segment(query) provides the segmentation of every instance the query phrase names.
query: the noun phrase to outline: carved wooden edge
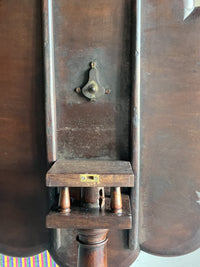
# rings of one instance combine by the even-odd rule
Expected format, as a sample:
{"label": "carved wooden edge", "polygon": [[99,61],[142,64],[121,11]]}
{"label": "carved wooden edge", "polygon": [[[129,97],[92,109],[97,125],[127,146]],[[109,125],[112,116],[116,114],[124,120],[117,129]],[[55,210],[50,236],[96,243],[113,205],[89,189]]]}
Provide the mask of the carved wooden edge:
{"label": "carved wooden edge", "polygon": [[196,9],[200,7],[200,0],[183,0],[184,2],[184,20],[186,20]]}
{"label": "carved wooden edge", "polygon": [[37,245],[36,244],[34,248],[32,247],[29,248],[25,247],[21,248],[20,250],[17,248],[13,246],[10,246],[0,243],[0,250],[1,254],[3,254],[12,257],[31,257],[31,256],[39,254],[45,251],[50,249],[50,247],[49,243],[44,243]]}
{"label": "carved wooden edge", "polygon": [[132,120],[131,125],[131,134],[132,138],[131,142],[131,159],[132,165],[134,172],[134,188],[131,189],[130,196],[130,200],[133,219],[132,224],[132,228],[129,232],[129,249],[137,251],[137,257],[139,254],[140,248],[139,239],[138,234],[139,236],[139,199],[140,177],[140,81],[141,77],[140,70],[141,72],[140,65],[140,61],[141,39],[141,5],[142,5],[140,0],[136,0],[136,7],[134,11],[134,4],[132,7],[134,15],[132,18],[132,25],[137,25],[134,27],[132,26],[132,66],[135,61],[135,67],[136,68],[132,67],[132,83],[131,112],[131,116]]}
{"label": "carved wooden edge", "polygon": [[54,61],[54,48],[53,41],[54,37],[53,28],[53,7],[52,0],[43,0],[43,13],[44,49],[44,53],[45,75],[45,89],[46,95],[45,99],[46,115],[46,128],[47,144],[47,148],[48,162],[50,163],[55,161],[57,157],[56,126],[56,104],[55,95],[56,97],[55,88],[55,77],[54,72],[55,74]]}

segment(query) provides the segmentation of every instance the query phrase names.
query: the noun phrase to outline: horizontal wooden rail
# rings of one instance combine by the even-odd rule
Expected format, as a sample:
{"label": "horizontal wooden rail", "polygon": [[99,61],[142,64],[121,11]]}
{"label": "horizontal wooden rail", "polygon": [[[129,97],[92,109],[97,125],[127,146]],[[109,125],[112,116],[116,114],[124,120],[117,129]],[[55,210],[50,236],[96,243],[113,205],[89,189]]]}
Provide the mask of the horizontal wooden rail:
{"label": "horizontal wooden rail", "polygon": [[71,160],[61,161],[57,160],[52,167],[48,172],[46,176],[46,185],[50,187],[112,187],[134,187],[134,176],[132,168],[130,162],[124,161],[107,161],[75,160]]}

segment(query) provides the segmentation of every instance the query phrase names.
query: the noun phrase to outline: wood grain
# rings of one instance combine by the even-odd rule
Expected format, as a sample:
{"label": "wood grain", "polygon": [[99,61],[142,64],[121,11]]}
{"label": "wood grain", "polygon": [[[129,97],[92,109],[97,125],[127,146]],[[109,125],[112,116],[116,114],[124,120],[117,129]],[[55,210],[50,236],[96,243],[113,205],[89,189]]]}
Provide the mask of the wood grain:
{"label": "wood grain", "polygon": [[184,10],[183,1],[153,0],[144,0],[142,6],[142,20],[141,31],[142,35],[141,46],[141,153],[140,218],[140,242],[142,249],[149,252],[162,255],[179,255],[189,252],[200,247],[200,217],[198,199],[196,193],[200,187],[200,181],[199,177],[200,169],[200,91],[199,87],[200,81],[200,36],[199,32],[200,26],[200,17],[191,15],[187,20],[183,21],[183,14]]}
{"label": "wood grain", "polygon": [[[124,161],[110,161],[76,160],[57,160],[51,168],[47,173],[46,178],[46,182],[47,186],[55,187],[56,186],[63,187],[61,186],[76,187],[94,187],[98,186],[107,187],[117,186],[122,187],[130,187],[134,186],[134,176],[132,168],[130,162]],[[85,182],[81,181],[81,174],[96,174],[100,176],[98,183],[94,182]]]}
{"label": "wood grain", "polygon": [[[117,160],[131,161],[130,141],[132,137],[130,131],[132,119],[131,114],[131,108],[132,80],[132,74],[134,70],[132,59],[133,36],[135,25],[132,20],[135,15],[135,1],[115,0],[108,1],[102,0],[85,1],[73,0],[48,1],[44,0],[44,17],[48,17],[49,12],[47,4],[52,3],[51,9],[53,13],[53,24],[52,34],[55,42],[50,44],[54,51],[53,78],[56,97],[53,102],[56,112],[56,128],[51,123],[47,117],[48,145],[49,160],[53,161],[53,144],[56,144],[57,152],[55,158],[59,160],[82,160],[86,159],[93,160]],[[51,253],[61,266],[77,266],[77,258],[74,232],[69,229],[58,229],[51,232],[56,235],[52,239]],[[110,235],[108,245],[108,266],[128,266],[136,257],[138,250],[130,250],[128,246],[128,238],[127,231],[115,231]],[[84,86],[88,79],[89,64],[91,61],[95,61],[99,72],[99,79],[104,87],[111,90],[110,94],[101,96],[97,101],[92,103],[75,92],[75,88]],[[80,189],[73,188],[73,196],[80,195]],[[53,141],[52,130],[56,129],[56,140]],[[45,45],[47,53],[50,46],[47,38]],[[133,184],[133,178],[130,184],[125,181],[124,185]],[[51,107],[48,101],[46,111]],[[47,73],[49,69],[48,63],[46,69]],[[48,84],[45,90],[49,90]],[[126,192],[130,190],[123,188]]]}
{"label": "wood grain", "polygon": [[71,212],[64,214],[57,211],[51,211],[47,216],[46,220],[46,224],[47,228],[64,228],[87,229],[131,229],[132,225],[132,217],[130,207],[130,200],[128,195],[123,195],[122,199],[123,207],[121,214],[117,214],[111,211],[110,204],[110,198],[106,198],[106,204],[105,210],[100,211],[99,209],[86,209],[79,206],[73,205],[71,207]]}
{"label": "wood grain", "polygon": [[0,253],[15,256],[26,256],[36,254],[48,248],[49,235],[47,229],[45,229],[45,216],[47,209],[47,191],[45,187],[46,160],[45,143],[45,124],[43,70],[42,35],[41,0],[10,0],[8,1],[0,1],[0,84],[1,91],[0,104],[0,152],[1,156],[0,167],[0,208],[1,212],[0,227]]}
{"label": "wood grain", "polygon": [[[45,1],[45,17],[48,17],[47,12],[48,3],[52,3],[53,20],[52,34],[55,42],[51,45],[54,50],[53,65],[53,77],[55,94],[54,105],[54,110],[56,106],[56,136],[48,134],[48,143],[49,159],[52,159],[53,143],[57,143],[57,158],[70,159],[76,159],[83,158],[87,159],[118,160],[129,160],[130,154],[129,146],[130,136],[129,132],[131,119],[130,114],[131,76],[131,64],[130,60],[131,50],[131,9],[132,1],[116,0],[104,1],[106,0],[85,0],[83,4],[80,0]],[[94,103],[89,102],[86,98],[74,92],[77,87],[82,87],[88,82],[88,73],[91,61],[95,61],[99,74],[99,80],[105,89],[110,89],[112,93],[103,95]],[[47,119],[47,125],[48,133],[52,133],[52,128],[51,120]],[[47,63],[46,70],[48,74],[50,70]],[[51,104],[48,100],[47,106],[48,111]],[[55,142],[51,142],[52,138],[57,138]],[[49,43],[47,39],[47,50],[49,49]],[[51,88],[47,85],[47,92]]]}

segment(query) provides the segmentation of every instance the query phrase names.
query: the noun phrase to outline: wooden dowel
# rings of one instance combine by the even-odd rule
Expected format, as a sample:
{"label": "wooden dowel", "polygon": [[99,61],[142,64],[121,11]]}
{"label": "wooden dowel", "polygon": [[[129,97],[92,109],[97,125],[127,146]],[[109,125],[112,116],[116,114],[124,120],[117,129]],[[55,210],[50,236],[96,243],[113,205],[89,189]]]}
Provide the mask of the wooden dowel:
{"label": "wooden dowel", "polygon": [[112,212],[117,213],[122,213],[122,204],[121,189],[120,187],[113,187],[111,190],[111,208]]}
{"label": "wooden dowel", "polygon": [[69,189],[68,187],[65,187],[61,188],[59,199],[59,211],[63,213],[71,212],[70,211],[70,196]]}
{"label": "wooden dowel", "polygon": [[108,230],[104,229],[96,229],[94,230],[78,230],[78,240],[79,244],[78,253],[78,267],[107,267],[107,243],[108,239],[107,238],[107,234]]}

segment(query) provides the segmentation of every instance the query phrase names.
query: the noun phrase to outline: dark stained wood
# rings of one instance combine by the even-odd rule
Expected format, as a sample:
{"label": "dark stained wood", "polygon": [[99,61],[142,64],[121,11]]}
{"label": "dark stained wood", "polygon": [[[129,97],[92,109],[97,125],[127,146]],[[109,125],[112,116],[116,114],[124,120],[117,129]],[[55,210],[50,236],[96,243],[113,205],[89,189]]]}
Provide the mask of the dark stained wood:
{"label": "dark stained wood", "polygon": [[[77,263],[78,257],[77,253],[78,251],[78,242],[75,242],[77,235],[77,230],[71,229],[65,230],[67,229],[58,229],[53,231],[52,237],[54,237],[56,241],[53,245],[49,250],[51,254],[58,264],[63,267],[77,267]],[[136,259],[139,253],[139,250],[133,250],[131,254],[129,249],[128,249],[126,236],[128,236],[127,230],[120,231],[118,230],[109,230],[108,235],[107,251],[108,263],[108,267],[114,267],[118,266],[121,267],[130,266],[132,262]],[[63,245],[66,239],[69,241],[65,243],[65,246]],[[70,265],[67,263],[70,262]]]}
{"label": "dark stained wood", "polygon": [[107,241],[108,243],[107,234],[108,230],[104,229],[98,230],[100,229],[96,230],[78,230],[78,240],[79,244],[78,253],[78,267],[103,267],[101,266],[107,267]]}
{"label": "dark stained wood", "polygon": [[113,187],[111,190],[111,208],[112,212],[116,213],[120,213],[122,212],[123,202],[122,204],[121,188],[119,187]]}
{"label": "dark stained wood", "polygon": [[[136,219],[139,211],[137,195],[140,187],[140,241],[142,249],[152,253],[163,255],[175,255],[185,253],[199,247],[199,207],[197,194],[199,190],[198,176],[199,172],[199,104],[199,63],[197,59],[199,55],[199,16],[192,14],[183,22],[184,14],[183,1],[167,1],[147,0],[142,4],[141,51],[137,50],[133,52],[141,61],[141,67],[138,60],[136,66],[138,70],[136,80],[136,87],[142,86],[133,97],[132,113],[135,120],[130,119],[131,72],[133,68],[132,55],[130,49],[133,30],[131,17],[133,5],[131,1],[106,1],[102,0],[84,1],[84,6],[78,0],[62,1],[53,2],[54,31],[55,71],[54,77],[56,98],[54,105],[56,112],[56,136],[57,152],[55,158],[60,160],[67,159],[130,160],[130,152],[129,148],[130,140],[130,123],[134,124],[132,129],[138,131],[132,133],[134,146],[133,157],[133,162],[136,169],[137,187],[132,193],[132,207]],[[137,239],[133,238],[132,252],[128,249],[126,232],[112,232],[108,247],[111,264],[119,265],[130,264],[138,252]],[[103,96],[94,103],[90,103],[84,98],[74,92],[75,87],[80,87],[86,83],[88,78],[89,62],[97,61],[101,83],[111,90],[111,94]],[[51,249],[51,253],[59,259],[62,264],[76,265],[76,257],[75,248],[71,249],[71,257],[66,251],[75,235],[69,230],[61,230],[63,237],[58,246]],[[137,218],[133,225],[132,237],[138,234]],[[52,154],[51,147],[48,147],[49,154]],[[59,240],[58,234],[55,239],[55,243]],[[139,132],[141,123],[141,135]],[[49,140],[53,139],[50,134]],[[68,237],[69,241],[63,240]]]}
{"label": "dark stained wood", "polygon": [[[131,109],[132,73],[132,31],[134,32],[133,18],[135,1],[115,0],[108,1],[102,0],[87,1],[73,0],[50,1],[44,0],[45,35],[46,69],[46,88],[47,94],[46,110],[49,111],[47,117],[48,157],[50,162],[70,159],[77,160],[117,160],[130,161],[131,151],[130,147]],[[77,247],[73,244],[77,234],[69,229],[52,230],[52,240],[50,252],[61,266],[77,266]],[[130,250],[128,246],[128,232],[124,231],[115,231],[110,234],[108,245],[108,266],[119,266],[130,265],[138,254],[138,249]],[[75,88],[84,86],[88,80],[88,73],[92,60],[96,64],[99,74],[99,80],[102,86],[110,90],[110,94],[103,95],[94,102],[89,102],[86,98],[75,92]],[[80,198],[80,188],[73,188],[73,198]],[[51,69],[53,90],[49,90],[49,77]],[[49,43],[48,28],[53,36],[54,42]],[[53,19],[47,20],[52,10]],[[53,28],[48,27],[53,21]],[[53,47],[54,56],[50,53]],[[55,110],[54,121],[52,114]],[[130,182],[133,186],[134,179]],[[130,189],[124,189],[127,193]],[[133,237],[133,243],[137,240]],[[119,184],[115,186],[124,186]]]}
{"label": "dark stained wood", "polygon": [[[46,19],[46,28],[49,27],[47,19],[49,15],[47,3],[52,3],[53,21],[53,29],[51,30],[54,40],[54,49],[52,82],[55,84],[54,88],[55,94],[54,105],[53,109],[56,109],[56,124],[55,128],[56,134],[55,141],[57,149],[56,159],[81,159],[130,160],[129,142],[130,140],[130,107],[131,83],[131,64],[130,60],[131,50],[131,12],[132,0],[112,0],[108,2],[104,0],[84,1],[84,3],[79,0],[70,0],[50,1],[44,0],[44,16]],[[75,88],[85,85],[88,80],[88,73],[91,61],[95,61],[99,72],[99,80],[104,88],[112,90],[110,94],[106,94],[101,97],[94,103],[89,102],[86,98],[81,96],[75,92]],[[52,122],[47,118],[48,139],[52,140]],[[52,142],[48,142],[49,159],[52,160]],[[49,51],[49,39],[47,39],[45,45],[45,51]],[[47,62],[46,69],[46,74],[48,77],[50,65]],[[50,107],[50,101],[47,101],[47,111]],[[47,83],[47,93],[50,89]],[[51,55],[46,54],[47,57]]]}
{"label": "dark stained wood", "polygon": [[198,198],[196,191],[200,191],[200,181],[199,177],[200,169],[200,92],[199,86],[200,82],[200,16],[192,14],[184,21],[184,10],[183,1],[153,0],[145,0],[142,4],[142,21],[141,30],[142,36],[141,53],[141,167],[140,206],[140,238],[141,248],[145,251],[161,255],[180,255],[197,249],[200,245],[200,218]]}
{"label": "dark stained wood", "polygon": [[128,195],[123,195],[122,200],[123,207],[121,213],[117,214],[112,212],[110,202],[110,198],[106,198],[105,205],[105,210],[93,209],[85,209],[85,207],[80,207],[80,205],[74,205],[72,204],[70,213],[62,213],[58,211],[51,211],[47,216],[46,220],[46,224],[47,228],[59,228],[92,229],[130,229],[132,226],[132,217],[130,207],[130,201]]}
{"label": "dark stained wood", "polygon": [[96,208],[100,209],[105,207],[105,192],[104,187],[84,187],[82,188],[81,189],[81,205],[85,207],[86,209],[89,208]]}
{"label": "dark stained wood", "polygon": [[[91,224],[87,222],[88,223],[81,222],[81,230],[80,227],[77,231],[78,233],[77,240],[79,244],[78,249],[78,262],[77,266],[79,267],[83,266],[88,267],[96,266],[103,267],[103,266],[107,267],[107,241],[108,241],[107,237],[108,229],[99,229],[95,227],[95,229],[90,229]],[[87,189],[83,188],[83,189],[87,194],[87,198],[85,195],[83,200],[84,208],[85,209],[89,211],[90,210],[90,206],[96,199],[99,188],[88,188],[91,190],[87,191]],[[100,208],[98,206],[98,210],[102,213],[105,209],[105,207]],[[83,228],[86,224],[87,228],[88,229],[83,229]],[[93,221],[92,217],[90,221],[88,222]],[[94,207],[93,209],[90,211],[94,211]],[[84,216],[84,218],[86,217],[88,216]],[[101,224],[102,225],[105,223]]]}
{"label": "dark stained wood", "polygon": [[[199,225],[199,201],[198,197],[199,187],[200,160],[199,89],[200,80],[199,69],[200,44],[199,29],[199,12],[194,12],[183,22],[184,8],[182,1],[171,1],[145,0],[142,4],[142,13],[141,84],[141,101],[139,106],[133,106],[135,116],[134,129],[138,126],[137,115],[141,106],[141,153],[140,236],[141,248],[146,251],[162,255],[179,255],[196,249],[200,246]],[[130,124],[132,120],[130,114],[131,76],[131,30],[134,1],[113,0],[108,2],[104,0],[84,1],[74,0],[66,1],[54,1],[53,10],[56,20],[54,25],[56,41],[55,48],[55,75],[57,115],[57,155],[52,147],[51,119],[47,124],[49,161],[65,159],[130,160]],[[44,98],[41,21],[41,0],[9,0],[0,2],[0,80],[1,92],[0,115],[1,122],[0,145],[1,149],[0,208],[1,212],[0,231],[0,252],[14,256],[28,256],[39,252],[48,248],[48,232],[45,228],[45,217],[47,208],[45,184],[46,160],[44,128]],[[55,238],[50,250],[52,254],[61,266],[76,266],[78,249],[75,241],[77,234],[74,230],[59,229],[51,231]],[[113,231],[108,232],[108,266],[128,266],[137,256],[138,250],[131,251],[128,247],[128,231]],[[111,94],[103,96],[95,103],[91,103],[74,92],[75,87],[84,85],[88,78],[89,62],[95,58],[97,62],[102,85],[111,89]],[[132,232],[133,244],[137,230]],[[135,136],[134,147],[138,140]],[[132,202],[133,211],[136,202]],[[133,226],[138,222],[134,219]]]}
{"label": "dark stained wood", "polygon": [[47,191],[45,187],[46,158],[45,143],[44,96],[43,71],[42,36],[42,23],[41,10],[42,6],[40,0],[11,0],[7,1],[0,1],[0,86],[1,90],[0,105],[0,152],[1,156],[0,167],[0,209],[1,213],[0,228],[0,253],[15,256],[26,256],[36,254],[48,248],[48,244],[49,238],[47,229],[45,229],[45,217],[48,205],[47,201]]}
{"label": "dark stained wood", "polygon": [[[134,176],[132,168],[130,162],[122,161],[104,161],[82,160],[67,160],[63,161],[58,159],[47,173],[46,178],[46,182],[47,186],[56,187],[68,186],[73,187],[102,187],[106,186],[109,187],[113,186],[130,187],[134,186]],[[96,183],[94,179],[92,182],[85,182],[82,178],[82,174],[90,174],[94,176],[99,174],[99,179]]]}
{"label": "dark stained wood", "polygon": [[70,212],[70,194],[69,189],[68,187],[64,187],[60,189],[59,202],[58,206],[59,212],[64,213]]}

